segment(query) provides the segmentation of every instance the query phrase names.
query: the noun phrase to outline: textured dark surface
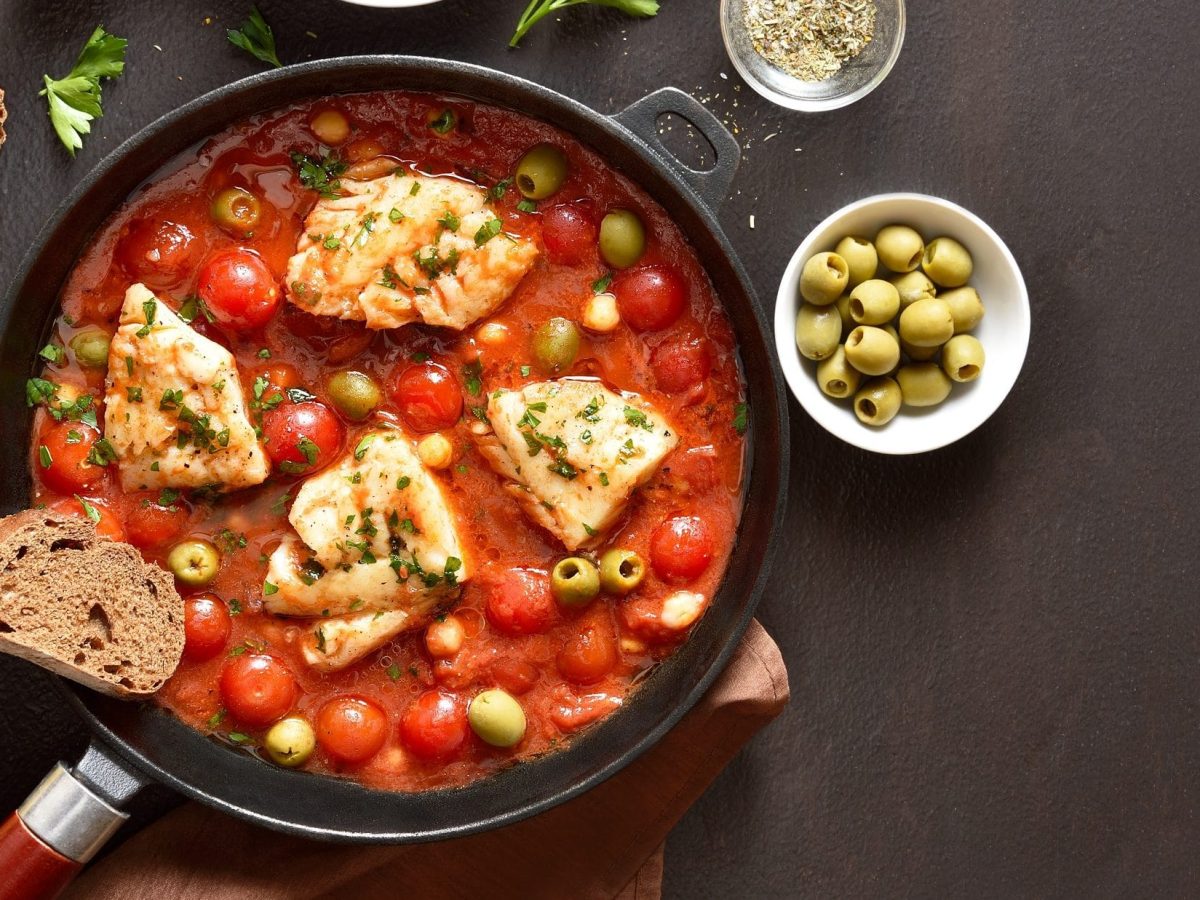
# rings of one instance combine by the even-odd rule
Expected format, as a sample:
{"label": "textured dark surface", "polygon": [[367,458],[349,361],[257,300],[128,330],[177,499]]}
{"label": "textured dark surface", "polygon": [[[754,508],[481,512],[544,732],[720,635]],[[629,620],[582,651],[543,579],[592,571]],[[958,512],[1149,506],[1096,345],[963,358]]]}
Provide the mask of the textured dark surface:
{"label": "textured dark surface", "polygon": [[[739,84],[720,43],[715,2],[671,0],[657,22],[632,23],[609,11],[578,10],[534,31],[518,52],[503,47],[520,4],[453,0],[419,11],[370,11],[327,0],[264,1],[285,61],[361,52],[413,52],[479,62],[537,80],[609,113],[668,82],[691,91],[738,130],[746,155],[721,219],[766,299],[793,249],[811,226],[843,203],[882,190],[916,190],[947,196],[980,214],[1003,235],[1027,274],[1033,306],[1033,339],[1023,375],[1004,407],[980,431],[951,448],[911,460],[876,457],[840,445],[793,406],[793,474],[789,528],[760,617],[782,646],[790,668],[794,698],[785,715],[752,744],[683,821],[668,844],[666,894],[672,897],[879,895],[1186,895],[1200,879],[1200,614],[1194,589],[1200,477],[1192,463],[1197,431],[1190,405],[1199,375],[1194,347],[1200,262],[1188,237],[1197,216],[1195,8],[1188,0],[1152,4],[933,0],[911,4],[907,46],[887,83],[850,109],[816,117],[778,111]],[[243,17],[243,4],[27,2],[0,3],[0,78],[11,112],[0,160],[0,270],[6,278],[63,192],[120,139],[182,102],[259,67],[223,41],[220,27]],[[21,663],[0,660],[0,803],[17,803],[57,758],[77,755],[84,737],[42,675]],[[98,22],[133,39],[128,76],[106,89],[106,115],[75,162],[57,145],[36,94],[41,72],[65,73],[87,32]]]}

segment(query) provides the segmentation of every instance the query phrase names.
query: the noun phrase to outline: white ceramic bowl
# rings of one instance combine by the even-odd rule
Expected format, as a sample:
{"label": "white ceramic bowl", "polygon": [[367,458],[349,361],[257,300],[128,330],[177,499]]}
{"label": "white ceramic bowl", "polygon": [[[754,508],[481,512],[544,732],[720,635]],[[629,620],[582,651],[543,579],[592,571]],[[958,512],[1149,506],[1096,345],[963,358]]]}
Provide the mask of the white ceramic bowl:
{"label": "white ceramic bowl", "polygon": [[[945,446],[976,430],[999,407],[1016,381],[1026,355],[1030,332],[1030,309],[1027,291],[1016,260],[999,236],[976,215],[949,201],[921,194],[899,193],[873,196],[848,205],[829,216],[812,231],[795,252],[781,280],[775,307],[775,333],[777,350],[789,388],[808,414],[829,432],[850,444],[875,452],[898,455],[919,453]],[[795,321],[800,306],[799,279],[804,262],[817,252],[832,251],[839,240],[846,235],[861,235],[872,238],[884,225],[905,223],[917,229],[927,241],[945,234],[963,243],[973,255],[974,272],[969,284],[977,289],[986,309],[984,318],[973,333],[983,343],[987,360],[980,378],[968,384],[955,384],[948,399],[936,407],[920,409],[905,406],[887,425],[877,428],[860,423],[854,414],[851,400],[833,400],[819,390],[815,376],[817,364],[800,356],[795,343]]]}

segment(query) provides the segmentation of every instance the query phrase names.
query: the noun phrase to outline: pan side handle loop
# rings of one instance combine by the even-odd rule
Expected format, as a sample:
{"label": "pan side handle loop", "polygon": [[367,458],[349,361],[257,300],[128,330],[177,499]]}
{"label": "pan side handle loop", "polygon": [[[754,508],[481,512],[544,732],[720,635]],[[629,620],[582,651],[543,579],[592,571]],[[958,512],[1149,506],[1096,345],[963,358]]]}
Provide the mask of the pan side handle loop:
{"label": "pan side handle loop", "polygon": [[[727,195],[739,165],[741,152],[738,142],[711,112],[691,96],[678,88],[664,87],[644,97],[613,116],[615,120],[648,144],[674,168],[711,210],[717,210]],[[658,117],[667,113],[679,116],[693,126],[714,148],[716,156],[715,163],[710,169],[702,171],[691,168],[675,157],[664,145],[658,135]]]}

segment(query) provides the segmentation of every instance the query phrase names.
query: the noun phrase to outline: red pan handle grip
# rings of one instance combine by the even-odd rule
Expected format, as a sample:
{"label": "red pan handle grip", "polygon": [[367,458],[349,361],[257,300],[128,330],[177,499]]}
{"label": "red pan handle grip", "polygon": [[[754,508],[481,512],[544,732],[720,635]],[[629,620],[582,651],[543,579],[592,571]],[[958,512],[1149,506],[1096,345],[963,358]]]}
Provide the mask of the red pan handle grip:
{"label": "red pan handle grip", "polygon": [[82,865],[60,854],[45,844],[30,831],[15,811],[0,826],[0,872],[4,873],[0,880],[0,900],[48,900],[58,895],[81,869]]}

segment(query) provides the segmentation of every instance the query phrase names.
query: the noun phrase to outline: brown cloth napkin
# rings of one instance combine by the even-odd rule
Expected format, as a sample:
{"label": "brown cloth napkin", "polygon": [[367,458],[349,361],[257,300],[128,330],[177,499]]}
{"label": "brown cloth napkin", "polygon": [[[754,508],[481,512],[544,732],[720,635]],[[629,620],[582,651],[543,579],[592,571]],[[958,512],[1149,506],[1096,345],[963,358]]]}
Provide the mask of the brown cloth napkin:
{"label": "brown cloth napkin", "polygon": [[576,799],[523,822],[467,838],[413,846],[346,847],[275,834],[193,803],[184,805],[141,832],[88,871],[65,894],[70,898],[238,900],[287,900],[335,896],[369,900],[407,896],[421,898],[575,898],[659,900],[665,835],[747,740],[779,713],[789,697],[787,674],[779,649],[755,620],[718,680],[699,703],[658,745],[608,781]]}

